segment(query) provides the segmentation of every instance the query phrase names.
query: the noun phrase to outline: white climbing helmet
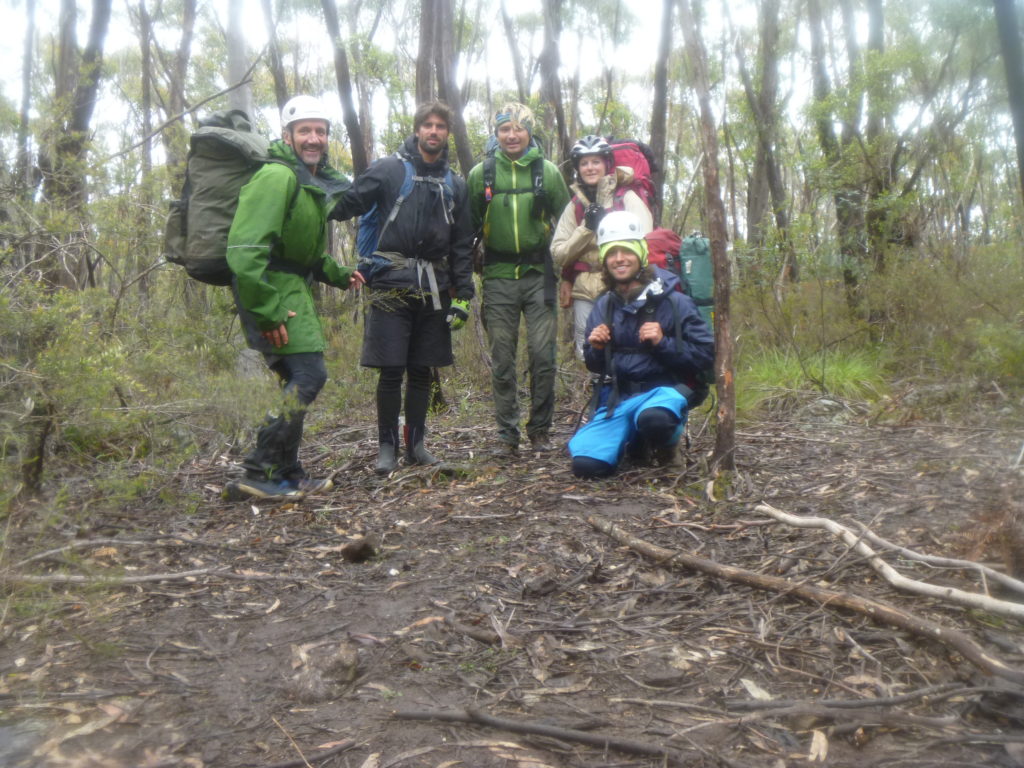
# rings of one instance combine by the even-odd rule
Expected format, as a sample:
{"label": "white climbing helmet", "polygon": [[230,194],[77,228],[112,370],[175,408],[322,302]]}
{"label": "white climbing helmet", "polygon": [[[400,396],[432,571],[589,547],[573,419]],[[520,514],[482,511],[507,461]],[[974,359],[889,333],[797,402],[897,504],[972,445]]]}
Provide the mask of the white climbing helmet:
{"label": "white climbing helmet", "polygon": [[320,100],[312,96],[306,95],[298,95],[289,100],[281,110],[281,123],[282,131],[287,130],[291,123],[302,120],[318,119],[324,120],[330,129],[330,120]]}
{"label": "white climbing helmet", "polygon": [[599,246],[615,241],[624,241],[641,240],[643,236],[639,219],[634,213],[624,211],[611,211],[602,218],[597,228],[597,242]]}

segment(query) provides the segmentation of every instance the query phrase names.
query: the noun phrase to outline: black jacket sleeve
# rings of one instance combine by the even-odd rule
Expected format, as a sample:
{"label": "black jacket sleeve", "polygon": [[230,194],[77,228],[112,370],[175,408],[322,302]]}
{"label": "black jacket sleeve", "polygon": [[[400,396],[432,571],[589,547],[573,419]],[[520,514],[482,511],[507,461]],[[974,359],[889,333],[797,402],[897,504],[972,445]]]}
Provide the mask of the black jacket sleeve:
{"label": "black jacket sleeve", "polygon": [[464,179],[453,174],[454,192],[453,224],[451,226],[451,248],[449,256],[449,268],[451,283],[454,287],[456,299],[471,300],[475,293],[473,277],[472,248],[474,233],[472,218],[468,197],[468,186]]}

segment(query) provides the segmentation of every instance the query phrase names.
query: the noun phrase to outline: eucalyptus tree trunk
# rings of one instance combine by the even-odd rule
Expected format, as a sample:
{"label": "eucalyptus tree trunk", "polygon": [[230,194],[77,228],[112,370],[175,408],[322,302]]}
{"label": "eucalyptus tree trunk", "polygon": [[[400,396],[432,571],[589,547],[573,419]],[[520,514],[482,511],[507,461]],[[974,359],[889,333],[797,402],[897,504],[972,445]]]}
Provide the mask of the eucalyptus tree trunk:
{"label": "eucalyptus tree trunk", "polygon": [[421,0],[420,11],[419,46],[416,62],[415,75],[415,92],[417,104],[428,103],[437,97],[436,82],[434,75],[435,62],[437,58],[436,34],[437,30],[438,4],[439,0]]}
{"label": "eucalyptus tree trunk", "polygon": [[179,118],[183,118],[186,111],[185,87],[190,59],[196,19],[196,0],[184,0],[180,25],[181,31],[177,47],[170,57],[159,56],[157,61],[167,61],[165,73],[167,84],[167,92],[164,100],[168,120],[172,121],[161,132],[161,137],[171,175],[172,189],[180,189],[184,181],[187,147],[188,128]]}
{"label": "eucalyptus tree trunk", "polygon": [[663,195],[666,146],[667,116],[667,84],[668,61],[671,51],[671,30],[675,0],[662,0],[662,18],[658,52],[654,71],[653,98],[650,133],[650,145],[657,163],[656,168],[652,169],[652,178],[655,194],[655,202],[653,214],[655,226],[660,225],[663,205]]}
{"label": "eucalyptus tree trunk", "polygon": [[283,108],[289,97],[289,90],[277,40],[276,31],[276,22],[270,0],[261,0],[264,23],[268,41],[267,48],[267,62],[274,85],[275,101],[279,112]]}
{"label": "eucalyptus tree trunk", "polygon": [[23,45],[22,68],[22,88],[17,141],[16,189],[23,204],[28,203],[32,196],[32,191],[35,186],[35,171],[29,143],[29,114],[31,103],[31,89],[34,57],[33,53],[36,29],[35,20],[35,0],[26,0],[26,10],[27,22]]}
{"label": "eucalyptus tree trunk", "polygon": [[[865,234],[863,214],[863,192],[857,180],[848,178],[851,174],[844,167],[844,150],[853,142],[853,127],[859,119],[859,112],[839,116],[844,125],[840,138],[835,133],[834,122],[837,118],[831,105],[833,95],[828,70],[829,61],[827,57],[821,10],[818,0],[807,0],[810,41],[813,90],[813,101],[816,108],[816,127],[822,152],[837,177],[832,192],[836,213],[837,236],[848,305],[853,310],[859,305],[858,276],[855,268],[865,257]],[[851,73],[855,70],[858,53],[852,30],[848,28],[848,51]]]}
{"label": "eucalyptus tree trunk", "polygon": [[[788,210],[789,202],[776,153],[776,144],[779,133],[778,78],[779,0],[763,0],[760,6],[761,22],[760,61],[761,79],[760,88],[756,93],[741,44],[737,40],[736,55],[748,104],[754,117],[754,126],[758,142],[754,175],[755,193],[760,191],[757,183],[762,180],[769,193],[776,226],[783,255],[783,264],[778,283],[798,280],[798,262],[790,239]],[[748,226],[755,237],[751,237],[751,245],[763,245],[764,239],[760,226],[765,210],[763,203],[752,194]]]}
{"label": "eucalyptus tree trunk", "polygon": [[508,44],[516,83],[519,102],[526,103],[528,96],[528,89],[524,73],[524,67],[521,54],[517,42],[517,37],[512,20],[506,9],[505,0],[501,0],[500,11],[506,39]]}
{"label": "eucalyptus tree trunk", "polygon": [[1010,108],[1014,129],[1018,167],[1019,193],[1024,198],[1024,55],[1022,55],[1021,31],[1014,0],[993,0],[995,16],[999,33],[1000,45],[1005,71]]}
{"label": "eucalyptus tree trunk", "polygon": [[695,22],[689,0],[680,0],[683,32],[693,74],[693,87],[699,102],[701,134],[704,157],[703,166],[708,235],[710,240],[713,264],[715,304],[714,327],[716,356],[715,361],[716,386],[719,402],[717,417],[716,441],[712,462],[717,469],[727,471],[735,470],[735,396],[730,309],[730,268],[727,247],[727,231],[724,206],[720,191],[717,128],[711,104],[710,86],[707,71],[707,56],[700,31]]}
{"label": "eucalyptus tree trunk", "polygon": [[352,95],[352,84],[345,47],[341,39],[337,11],[333,0],[322,0],[322,7],[329,35],[334,48],[335,73],[345,126],[349,137],[354,172],[358,175],[368,168],[369,163],[362,132]]}
{"label": "eucalyptus tree trunk", "polygon": [[111,13],[111,0],[93,0],[88,39],[85,49],[79,49],[76,32],[77,8],[74,0],[61,0],[53,102],[59,109],[39,159],[44,176],[44,195],[55,213],[64,218],[59,227],[65,232],[59,237],[65,243],[48,266],[45,279],[54,285],[80,289],[97,284],[97,266],[85,241],[88,228],[86,177],[86,161],[90,147],[90,128],[99,90],[103,50]]}
{"label": "eucalyptus tree trunk", "polygon": [[244,0],[229,0],[228,24],[226,34],[228,60],[227,64],[229,85],[235,86],[228,94],[229,108],[242,110],[251,117],[253,113],[253,101],[251,85],[248,83],[250,66],[243,26],[244,22]]}
{"label": "eucalyptus tree trunk", "polygon": [[454,25],[453,0],[434,0],[437,6],[436,25],[434,36],[436,47],[435,68],[437,77],[439,97],[451,108],[452,119],[451,134],[454,138],[460,173],[466,176],[473,165],[473,155],[463,114],[463,106],[461,92],[455,81],[455,69],[459,55],[453,50],[452,33]]}
{"label": "eucalyptus tree trunk", "polygon": [[[571,150],[571,140],[567,133],[559,73],[560,60],[559,47],[562,28],[562,0],[544,0],[543,6],[544,14],[544,46],[539,60],[541,79],[541,96],[543,101],[552,107],[560,159],[568,158]],[[563,169],[567,182],[571,180],[571,167],[567,164]]]}

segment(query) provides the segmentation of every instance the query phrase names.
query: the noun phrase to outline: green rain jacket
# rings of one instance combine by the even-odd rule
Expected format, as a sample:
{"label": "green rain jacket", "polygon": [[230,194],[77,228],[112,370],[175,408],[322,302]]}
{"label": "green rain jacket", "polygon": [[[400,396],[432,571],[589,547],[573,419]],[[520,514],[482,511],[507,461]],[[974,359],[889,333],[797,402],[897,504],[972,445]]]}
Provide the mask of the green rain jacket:
{"label": "green rain jacket", "polygon": [[495,181],[491,203],[487,206],[484,195],[483,163],[478,164],[471,170],[467,180],[474,227],[482,230],[485,248],[503,254],[523,254],[523,260],[485,258],[483,278],[505,278],[516,279],[529,270],[543,271],[543,260],[539,255],[547,250],[552,236],[553,217],[559,215],[570,200],[570,194],[563,178],[555,165],[549,161],[544,161],[543,184],[547,198],[546,215],[539,219],[532,214],[534,196],[532,192],[509,194],[507,190],[532,188],[531,163],[541,153],[537,147],[531,147],[519,158],[513,161],[499,149],[496,153]]}
{"label": "green rain jacket", "polygon": [[[262,352],[274,354],[321,352],[325,349],[325,341],[310,286],[313,279],[344,289],[349,286],[354,269],[339,265],[325,252],[327,215],[350,185],[346,178],[325,164],[318,168],[315,179],[287,144],[278,140],[271,144],[270,155],[289,164],[271,163],[264,165],[240,191],[238,206],[228,238],[227,261],[235,276],[233,289],[249,345]],[[278,328],[284,322],[288,332],[288,343],[277,349],[260,336],[260,332]]]}

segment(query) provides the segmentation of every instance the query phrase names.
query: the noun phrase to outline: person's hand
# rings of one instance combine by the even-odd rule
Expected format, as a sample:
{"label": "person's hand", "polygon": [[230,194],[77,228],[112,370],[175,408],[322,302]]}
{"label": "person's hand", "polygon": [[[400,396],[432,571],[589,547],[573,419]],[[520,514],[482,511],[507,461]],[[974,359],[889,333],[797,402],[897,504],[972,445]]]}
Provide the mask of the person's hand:
{"label": "person's hand", "polygon": [[449,327],[449,329],[453,331],[461,329],[465,324],[469,317],[470,306],[469,301],[456,298],[452,300],[445,319]]}
{"label": "person's hand", "polygon": [[350,281],[347,289],[356,289],[366,285],[366,278],[357,270],[350,275]]}
{"label": "person's hand", "polygon": [[594,328],[588,338],[588,342],[592,348],[600,351],[604,349],[607,344],[611,342],[611,331],[607,324],[601,324]]}
{"label": "person's hand", "polygon": [[596,233],[598,225],[606,213],[605,209],[596,203],[592,203],[585,209],[584,216],[584,225],[591,231]]}
{"label": "person's hand", "polygon": [[639,333],[639,339],[641,343],[649,342],[653,345],[658,345],[664,337],[663,329],[659,323],[655,322],[646,322],[640,326]]}
{"label": "person's hand", "polygon": [[567,280],[563,280],[560,282],[559,293],[559,306],[562,308],[566,308],[571,307],[573,302],[572,297],[573,283]]}
{"label": "person's hand", "polygon": [[603,176],[597,183],[595,197],[597,204],[606,209],[613,207],[614,194],[616,187],[616,175],[613,173]]}
{"label": "person's hand", "polygon": [[[288,335],[285,321],[278,328],[261,332],[261,336],[272,344],[276,348],[280,348],[288,344]],[[296,316],[296,312],[288,310],[286,319]]]}

